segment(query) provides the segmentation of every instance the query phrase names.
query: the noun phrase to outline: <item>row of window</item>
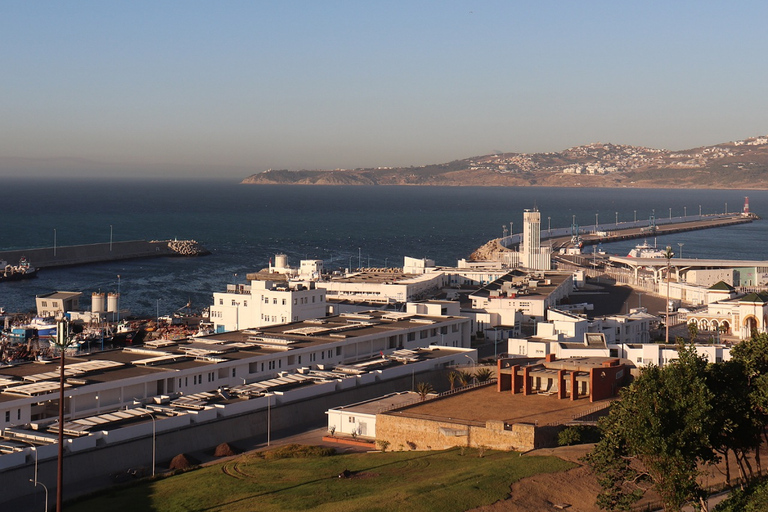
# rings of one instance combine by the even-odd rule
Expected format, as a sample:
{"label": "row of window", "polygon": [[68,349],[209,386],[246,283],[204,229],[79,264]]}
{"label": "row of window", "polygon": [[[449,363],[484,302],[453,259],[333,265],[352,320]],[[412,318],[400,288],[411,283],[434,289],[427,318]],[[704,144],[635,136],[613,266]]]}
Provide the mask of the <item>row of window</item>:
{"label": "row of window", "polygon": [[[5,411],[5,421],[6,423],[10,423],[11,419],[11,411],[9,411],[11,410]],[[17,421],[21,419],[21,409],[17,409],[17,413],[16,418]]]}

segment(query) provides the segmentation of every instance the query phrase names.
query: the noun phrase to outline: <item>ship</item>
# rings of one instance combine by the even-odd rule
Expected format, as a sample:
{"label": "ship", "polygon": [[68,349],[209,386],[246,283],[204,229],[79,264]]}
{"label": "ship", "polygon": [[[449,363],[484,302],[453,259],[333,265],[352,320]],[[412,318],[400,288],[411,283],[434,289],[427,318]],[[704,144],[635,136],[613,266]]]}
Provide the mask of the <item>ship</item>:
{"label": "ship", "polygon": [[640,258],[665,258],[666,256],[665,251],[654,246],[650,246],[645,240],[644,243],[636,246],[636,247],[629,251],[627,257]]}
{"label": "ship", "polygon": [[12,281],[36,277],[38,269],[32,266],[31,265],[26,257],[22,256],[18,265],[12,265],[4,260],[0,260],[0,281]]}

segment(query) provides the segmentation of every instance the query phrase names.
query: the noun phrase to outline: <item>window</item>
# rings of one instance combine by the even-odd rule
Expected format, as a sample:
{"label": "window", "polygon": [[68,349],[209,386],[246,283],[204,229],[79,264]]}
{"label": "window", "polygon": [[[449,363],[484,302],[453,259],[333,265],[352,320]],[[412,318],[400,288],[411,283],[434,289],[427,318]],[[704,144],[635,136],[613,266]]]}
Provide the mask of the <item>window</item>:
{"label": "window", "polygon": [[236,377],[236,369],[234,368],[232,368],[232,377]]}
{"label": "window", "polygon": [[282,301],[282,305],[285,306],[287,302],[285,298],[283,298]]}
{"label": "window", "polygon": [[47,307],[47,301],[41,301],[42,308],[43,307]]}
{"label": "window", "polygon": [[459,326],[458,324],[454,324],[450,327],[452,327],[452,332],[454,332],[454,333],[459,331]]}
{"label": "window", "polygon": [[219,301],[219,305],[223,305],[223,298],[220,298]]}
{"label": "window", "polygon": [[312,296],[312,302],[315,303],[316,297],[314,296]]}
{"label": "window", "polygon": [[415,332],[409,332],[407,336],[407,341],[415,341]]}
{"label": "window", "polygon": [[294,305],[297,305],[298,303],[298,299],[296,298],[294,298]]}
{"label": "window", "polygon": [[6,411],[5,414],[5,422],[10,422],[10,411]]}
{"label": "window", "polygon": [[237,304],[235,300],[232,300],[231,303],[232,306],[237,306]]}
{"label": "window", "polygon": [[267,304],[269,303],[269,298],[267,297],[264,298],[264,303]]}
{"label": "window", "polygon": [[21,409],[18,409],[17,412],[17,420],[20,420],[21,418]]}
{"label": "window", "polygon": [[277,298],[273,298],[273,304],[276,305],[277,303]]}
{"label": "window", "polygon": [[419,335],[420,339],[426,339],[428,336],[428,332],[426,329],[421,331],[420,330]]}
{"label": "window", "polygon": [[298,364],[301,364],[302,360],[301,361],[302,356],[300,354],[298,357]]}
{"label": "window", "polygon": [[355,423],[356,421],[355,422],[355,417],[351,416],[349,417],[348,418],[348,422],[351,423]]}
{"label": "window", "polygon": [[246,299],[245,301],[244,299],[243,304],[244,305],[242,306],[247,307],[248,304]]}
{"label": "window", "polygon": [[442,326],[440,329],[441,334],[446,334],[448,333],[448,329],[447,326]]}

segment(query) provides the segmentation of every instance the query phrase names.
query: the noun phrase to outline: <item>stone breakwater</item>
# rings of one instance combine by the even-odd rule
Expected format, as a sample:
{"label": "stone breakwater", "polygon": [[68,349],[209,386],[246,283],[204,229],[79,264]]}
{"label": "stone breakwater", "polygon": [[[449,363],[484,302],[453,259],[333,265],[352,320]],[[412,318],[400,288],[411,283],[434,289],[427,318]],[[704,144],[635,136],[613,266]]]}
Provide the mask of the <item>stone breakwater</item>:
{"label": "stone breakwater", "polygon": [[4,251],[0,252],[0,260],[5,260],[11,263],[18,262],[22,256],[26,257],[32,266],[40,268],[46,268],[72,266],[94,263],[144,258],[159,257],[197,256],[211,254],[204,247],[194,240],[181,240],[147,241],[130,241],[28,249]]}

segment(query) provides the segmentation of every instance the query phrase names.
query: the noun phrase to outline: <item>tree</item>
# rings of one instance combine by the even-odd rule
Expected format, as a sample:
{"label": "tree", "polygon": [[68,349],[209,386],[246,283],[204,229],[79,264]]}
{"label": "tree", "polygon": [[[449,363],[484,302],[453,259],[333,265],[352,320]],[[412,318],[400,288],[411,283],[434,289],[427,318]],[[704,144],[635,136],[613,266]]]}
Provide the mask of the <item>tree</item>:
{"label": "tree", "polygon": [[462,370],[461,370],[457,372],[457,377],[458,381],[461,386],[467,386],[472,379],[472,374],[466,371]]}
{"label": "tree", "polygon": [[682,340],[678,348],[679,359],[662,368],[651,366],[645,368],[635,382],[621,392],[621,399],[612,406],[609,414],[599,422],[603,437],[586,459],[596,475],[603,490],[598,496],[599,507],[611,510],[626,510],[652,485],[664,503],[665,510],[678,511],[688,502],[703,502],[705,494],[697,481],[699,464],[713,462],[716,456],[710,445],[712,394],[707,387],[704,377],[706,361],[698,356],[692,346],[684,346]]}
{"label": "tree", "polygon": [[695,320],[691,320],[687,325],[688,330],[690,338],[689,341],[690,343],[694,343],[698,334],[698,325],[696,321]]}
{"label": "tree", "polygon": [[493,375],[493,371],[489,368],[480,368],[475,372],[474,376],[478,382],[484,382],[490,379]]}
{"label": "tree", "polygon": [[419,395],[421,401],[424,401],[429,394],[435,392],[431,384],[427,382],[418,382],[416,385],[416,391]]}
{"label": "tree", "polygon": [[455,388],[455,384],[458,378],[458,374],[456,372],[452,371],[450,372],[449,372],[447,377],[449,381],[450,385],[450,389],[452,390]]}

